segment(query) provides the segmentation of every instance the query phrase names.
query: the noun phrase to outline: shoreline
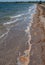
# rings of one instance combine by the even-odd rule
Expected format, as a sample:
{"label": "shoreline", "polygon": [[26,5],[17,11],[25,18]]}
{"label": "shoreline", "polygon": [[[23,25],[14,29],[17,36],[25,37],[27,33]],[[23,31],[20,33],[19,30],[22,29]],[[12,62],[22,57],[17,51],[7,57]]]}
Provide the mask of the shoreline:
{"label": "shoreline", "polygon": [[[24,51],[23,53],[25,53],[21,55],[20,53],[19,56],[17,59],[17,65],[29,65],[30,61],[30,55],[31,51],[30,53],[32,45],[30,41],[31,41],[31,38],[30,29],[33,22],[32,21],[33,21],[33,17],[36,12],[33,14],[32,14],[31,18],[32,16],[31,21],[28,26],[27,25],[27,29],[25,31],[28,37],[27,44],[28,44],[28,48],[25,50]],[[35,9],[35,11],[36,11],[36,10]]]}
{"label": "shoreline", "polygon": [[[35,5],[34,6],[32,6],[32,8],[30,9],[29,7],[28,12],[29,14],[25,15],[21,18],[21,20],[19,20],[15,24],[12,24],[12,25],[8,33],[6,33],[7,36],[4,39],[1,40],[1,42],[0,42],[0,63],[1,65],[17,65],[17,63],[19,63],[18,65],[20,65],[20,63],[19,63],[20,61],[18,62],[19,58],[21,61],[24,62],[24,65],[27,64],[28,65],[30,61],[30,58],[29,57],[30,57],[31,44],[30,44],[31,36],[30,36],[30,26],[32,26],[30,25],[30,22],[32,20],[32,14],[35,13]],[[5,25],[8,26],[9,29],[9,26],[8,25]],[[26,56],[24,57],[24,56]],[[27,61],[25,62],[25,61]],[[23,63],[21,65],[23,64]],[[30,10],[30,11],[29,11]],[[30,17],[29,16],[30,16]],[[8,34],[8,35],[7,34]],[[4,36],[4,35],[3,35]]]}
{"label": "shoreline", "polygon": [[[37,4],[36,11],[34,14],[32,13],[36,10],[34,9],[35,5],[31,11],[32,12],[31,15],[28,14],[26,19],[26,16],[21,20],[17,22],[17,23],[12,26],[9,32],[10,33],[6,33],[4,34],[8,34],[6,38],[4,39],[2,43],[0,41],[0,64],[3,65],[45,65],[45,20],[44,22],[45,18],[45,13],[44,15],[45,10],[44,6],[43,8],[40,4],[38,6]],[[32,17],[30,17],[31,19],[31,20],[27,18],[30,16]],[[32,14],[34,16],[31,16]],[[43,10],[44,8],[44,11]]]}

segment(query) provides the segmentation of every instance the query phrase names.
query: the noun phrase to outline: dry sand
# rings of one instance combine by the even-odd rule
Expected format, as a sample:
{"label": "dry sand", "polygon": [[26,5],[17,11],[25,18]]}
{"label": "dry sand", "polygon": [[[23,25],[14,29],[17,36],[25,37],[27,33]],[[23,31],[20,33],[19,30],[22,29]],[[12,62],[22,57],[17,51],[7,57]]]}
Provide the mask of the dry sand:
{"label": "dry sand", "polygon": [[[31,60],[29,64],[30,65],[45,65],[45,27],[44,29],[45,25],[44,26],[45,21],[44,16],[45,16],[44,11],[45,13],[45,8],[42,6],[38,4],[37,9],[37,13],[35,15],[33,19],[33,22],[31,28],[31,42],[32,46],[31,53],[31,59],[30,57]],[[42,18],[42,16],[43,16],[43,17]]]}

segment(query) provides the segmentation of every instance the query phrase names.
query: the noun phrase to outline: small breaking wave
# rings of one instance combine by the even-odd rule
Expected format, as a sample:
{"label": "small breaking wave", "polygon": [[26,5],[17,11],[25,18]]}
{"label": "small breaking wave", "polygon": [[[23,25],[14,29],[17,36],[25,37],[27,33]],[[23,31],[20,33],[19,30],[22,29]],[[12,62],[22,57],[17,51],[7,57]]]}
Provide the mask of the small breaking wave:
{"label": "small breaking wave", "polygon": [[14,16],[10,16],[10,18],[15,18],[23,16],[25,14],[21,14]]}
{"label": "small breaking wave", "polygon": [[21,14],[14,16],[10,16],[10,21],[9,21],[5,23],[2,24],[5,25],[7,24],[8,25],[16,22],[20,19],[18,18],[24,15],[25,14]]}
{"label": "small breaking wave", "polygon": [[0,36],[0,39],[5,36],[8,32],[5,33]]}
{"label": "small breaking wave", "polygon": [[[10,19],[11,21],[7,22],[2,25],[11,24],[14,23],[19,20],[19,17],[26,16],[29,15],[30,13],[34,13],[33,9],[34,10],[35,5],[34,6],[29,7],[28,12],[26,13],[25,14],[23,13],[23,14],[20,14],[15,16],[10,16]],[[13,21],[12,20],[13,20]]]}
{"label": "small breaking wave", "polygon": [[4,36],[8,34],[9,30],[8,28],[8,31],[1,35],[0,38],[0,39],[4,37]]}
{"label": "small breaking wave", "polygon": [[35,3],[34,6],[29,7],[29,10],[27,10],[31,13],[35,13],[36,10],[33,9],[37,9],[36,8],[35,4],[36,5]]}
{"label": "small breaking wave", "polygon": [[6,25],[14,23],[20,19],[16,19],[16,20],[4,23],[2,24],[4,25],[8,24]]}

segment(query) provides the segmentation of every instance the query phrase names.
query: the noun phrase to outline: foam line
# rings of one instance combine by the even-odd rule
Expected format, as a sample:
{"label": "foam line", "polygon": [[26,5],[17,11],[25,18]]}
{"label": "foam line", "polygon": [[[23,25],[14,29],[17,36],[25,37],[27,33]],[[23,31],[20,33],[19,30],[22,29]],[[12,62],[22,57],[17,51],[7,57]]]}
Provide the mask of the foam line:
{"label": "foam line", "polygon": [[5,25],[8,24],[6,25],[11,24],[16,22],[20,19],[16,19],[16,20],[4,23],[3,25]]}

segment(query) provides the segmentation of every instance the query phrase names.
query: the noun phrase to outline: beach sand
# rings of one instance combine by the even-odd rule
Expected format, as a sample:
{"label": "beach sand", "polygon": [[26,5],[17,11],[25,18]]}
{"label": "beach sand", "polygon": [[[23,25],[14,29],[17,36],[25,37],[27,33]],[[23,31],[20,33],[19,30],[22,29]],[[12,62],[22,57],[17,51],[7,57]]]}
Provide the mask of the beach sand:
{"label": "beach sand", "polygon": [[[44,7],[38,4],[37,6],[37,11],[36,11],[36,14],[35,13],[33,19],[31,28],[29,28],[30,30],[29,29],[27,34],[29,34],[27,38],[27,36],[25,32],[24,29],[21,29],[23,25],[20,25],[24,23],[20,23],[18,27],[18,24],[13,26],[13,27],[10,29],[10,32],[8,33],[8,36],[4,40],[1,40],[1,42],[0,42],[0,65],[20,65],[20,63],[19,62],[21,61],[22,64],[21,65],[45,65],[45,26],[44,26],[44,16],[45,16],[45,14],[43,12],[45,12],[45,8]],[[31,40],[29,35],[31,34]],[[17,64],[18,62],[19,64]],[[43,19],[41,20],[41,19]],[[14,33],[12,34],[12,33]],[[19,60],[17,61],[17,60]],[[29,31],[30,31],[30,32]],[[23,64],[24,63],[24,64]]]}
{"label": "beach sand", "polygon": [[[45,24],[44,26],[45,19],[43,19],[45,15],[44,12],[45,12],[45,8],[42,6],[38,4],[37,8],[37,12],[33,18],[33,22],[31,28],[31,45],[32,43],[31,55],[30,60],[31,58],[29,65],[45,65],[45,26],[44,28]],[[42,18],[40,17],[43,16]]]}

